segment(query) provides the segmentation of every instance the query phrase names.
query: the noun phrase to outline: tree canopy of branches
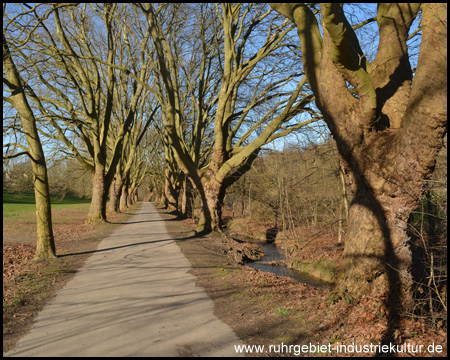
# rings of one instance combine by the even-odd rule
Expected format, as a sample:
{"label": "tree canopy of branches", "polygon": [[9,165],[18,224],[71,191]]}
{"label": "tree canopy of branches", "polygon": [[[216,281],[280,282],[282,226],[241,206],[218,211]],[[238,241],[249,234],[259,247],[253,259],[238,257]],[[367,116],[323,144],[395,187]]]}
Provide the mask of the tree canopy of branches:
{"label": "tree canopy of branches", "polygon": [[[314,99],[304,88],[306,77],[298,81],[302,70],[295,74],[280,71],[280,61],[287,56],[291,27],[263,4],[226,4],[216,5],[215,12],[211,12],[210,5],[189,5],[187,9],[179,4],[154,6],[150,4],[140,6],[148,21],[157,58],[156,70],[161,82],[160,102],[162,107],[164,124],[170,146],[179,167],[188,177],[200,195],[203,210],[199,228],[219,230],[221,226],[221,209],[226,188],[247,170],[263,145],[317,120],[316,116],[306,120],[298,120],[295,124],[288,122],[304,110],[312,111],[306,106]],[[191,32],[194,25],[197,29],[194,33],[201,53],[190,57],[180,49],[180,40],[187,36],[183,23],[187,23]],[[202,139],[213,134],[211,154],[205,166],[201,167],[199,150]],[[196,20],[185,21],[183,10],[192,12],[196,6],[200,6]],[[191,142],[187,144],[185,127],[192,123]],[[189,71],[194,64],[198,64],[195,77]],[[193,102],[186,106],[188,95]]]}
{"label": "tree canopy of branches", "polygon": [[[33,111],[45,123],[39,127],[40,133],[63,143],[76,159],[93,174],[92,200],[87,222],[105,221],[106,217],[106,202],[109,188],[112,182],[124,148],[124,139],[134,125],[145,133],[153,111],[140,99],[148,99],[149,92],[144,90],[143,84],[149,81],[149,62],[145,47],[149,34],[130,31],[133,23],[124,20],[133,18],[132,7],[115,4],[95,5],[86,4],[61,7],[55,4],[51,5],[42,4],[16,16],[16,23],[20,24],[20,17],[32,16],[35,26],[24,27],[20,35],[26,38],[26,47],[15,46],[15,51],[21,58],[21,72],[29,86],[28,96],[32,101]],[[123,73],[117,74],[116,64],[134,74],[140,83]],[[134,134],[126,140],[142,138],[142,134]],[[8,42],[16,45],[15,38],[12,34]],[[80,140],[84,147],[79,147]]]}

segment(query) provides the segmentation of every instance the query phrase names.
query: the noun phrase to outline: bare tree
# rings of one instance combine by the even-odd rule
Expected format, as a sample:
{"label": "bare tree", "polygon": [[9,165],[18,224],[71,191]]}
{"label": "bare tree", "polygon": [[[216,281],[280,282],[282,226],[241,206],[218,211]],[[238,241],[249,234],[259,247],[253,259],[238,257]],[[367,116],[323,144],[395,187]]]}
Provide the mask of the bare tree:
{"label": "bare tree", "polygon": [[[411,303],[411,257],[406,230],[408,217],[415,208],[423,192],[423,183],[431,174],[446,131],[447,115],[447,4],[404,4],[388,3],[378,4],[376,19],[379,33],[378,51],[373,61],[369,62],[360,46],[360,42],[339,4],[320,4],[320,12],[323,29],[322,34],[313,11],[305,4],[280,4],[272,3],[272,7],[295,23],[301,43],[304,67],[318,106],[337,144],[344,168],[352,185],[353,198],[349,211],[348,231],[345,246],[343,267],[334,293],[339,297],[356,297],[367,295],[387,300],[392,316],[400,303],[408,307]],[[408,42],[411,25],[421,9],[422,13],[422,33],[418,63],[414,75],[409,61]]]}
{"label": "bare tree", "polygon": [[[13,40],[17,24],[21,21],[23,21],[22,16],[27,12],[26,10],[12,18],[5,18],[6,12],[6,4],[3,4],[4,23],[3,32],[3,71],[6,76],[3,77],[3,84],[7,86],[8,90],[2,89],[9,92],[9,96],[3,98],[15,108],[19,116],[22,130],[24,132],[28,147],[23,149],[24,151],[20,153],[10,154],[13,156],[24,154],[28,155],[32,163],[34,188],[36,205],[37,245],[35,259],[42,259],[55,257],[55,249],[54,238],[52,229],[51,206],[46,163],[44,153],[38,133],[36,122],[36,118],[30,105],[24,86],[28,86],[18,71],[14,57],[20,55],[19,48],[27,46],[27,39]],[[34,28],[37,23],[29,22],[22,25]],[[10,49],[10,45],[14,46],[14,50],[13,54]]]}

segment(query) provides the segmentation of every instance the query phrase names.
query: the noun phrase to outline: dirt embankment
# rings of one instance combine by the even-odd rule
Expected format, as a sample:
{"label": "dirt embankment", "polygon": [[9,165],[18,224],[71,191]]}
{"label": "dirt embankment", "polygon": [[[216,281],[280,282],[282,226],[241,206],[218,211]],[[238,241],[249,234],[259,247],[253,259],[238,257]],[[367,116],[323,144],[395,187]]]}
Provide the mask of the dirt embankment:
{"label": "dirt embankment", "polygon": [[[222,236],[215,233],[200,237],[194,235],[195,224],[188,220],[170,221],[166,223],[169,232],[178,242],[180,247],[193,266],[192,272],[198,279],[198,285],[204,288],[215,303],[215,314],[234,329],[245,345],[265,345],[266,351],[269,345],[273,345],[271,353],[261,352],[247,353],[247,356],[291,356],[296,355],[293,351],[300,345],[325,345],[321,351],[316,350],[300,355],[317,356],[374,356],[376,351],[374,346],[383,341],[390,325],[380,303],[373,299],[365,298],[358,302],[348,303],[330,304],[327,298],[331,291],[303,284],[291,279],[259,271],[243,265],[234,256],[230,248],[237,246]],[[421,349],[424,356],[445,356],[447,352],[446,341],[447,331],[432,329],[422,322],[405,319],[395,334],[394,345],[403,346],[397,356],[417,356],[414,350]],[[322,245],[316,242],[312,245],[305,245],[304,250],[296,249],[296,255],[306,260],[312,260],[318,251],[316,247]],[[330,247],[331,254],[326,251],[322,259],[335,256],[334,252],[342,251],[339,246],[330,245],[330,239],[322,238],[324,250]],[[441,352],[427,353],[427,348],[433,344],[444,346]],[[375,351],[355,351],[355,347],[345,348],[340,345],[353,345],[366,346],[362,349],[375,349]],[[175,216],[161,211],[163,217],[173,220]],[[287,345],[284,351],[275,351],[280,344]]]}

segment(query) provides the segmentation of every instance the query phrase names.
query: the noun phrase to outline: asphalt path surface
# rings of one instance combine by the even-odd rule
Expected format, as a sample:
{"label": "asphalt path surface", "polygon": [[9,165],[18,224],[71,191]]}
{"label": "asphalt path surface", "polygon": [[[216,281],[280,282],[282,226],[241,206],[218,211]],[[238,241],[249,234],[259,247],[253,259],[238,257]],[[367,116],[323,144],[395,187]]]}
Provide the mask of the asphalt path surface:
{"label": "asphalt path surface", "polygon": [[175,242],[168,234],[164,222],[152,203],[142,203],[139,209],[128,221],[100,243],[97,250],[77,273],[45,308],[38,315],[32,329],[19,341],[14,349],[3,356],[71,356],[75,357],[112,356],[237,356],[234,345],[243,344],[230,327],[218,319],[213,313],[213,302],[203,289],[195,285],[195,277],[188,273],[191,265]]}

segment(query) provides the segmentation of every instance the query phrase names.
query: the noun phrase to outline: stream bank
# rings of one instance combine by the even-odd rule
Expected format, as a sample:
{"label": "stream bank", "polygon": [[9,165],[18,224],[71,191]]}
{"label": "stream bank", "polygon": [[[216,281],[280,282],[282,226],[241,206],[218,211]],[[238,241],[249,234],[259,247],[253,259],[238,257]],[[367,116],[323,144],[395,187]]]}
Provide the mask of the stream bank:
{"label": "stream bank", "polygon": [[[331,276],[325,278],[322,274],[322,269],[314,264],[299,264],[297,260],[290,264],[286,260],[285,251],[279,247],[272,241],[261,241],[257,239],[252,239],[245,235],[245,241],[241,235],[237,235],[234,231],[231,236],[230,231],[225,231],[227,235],[240,242],[243,241],[252,243],[260,247],[264,253],[264,256],[255,261],[244,261],[246,265],[254,269],[274,274],[285,277],[291,278],[301,283],[303,283],[320,288],[331,290],[332,286],[331,282],[332,278]],[[298,269],[305,269],[302,271]]]}
{"label": "stream bank", "polygon": [[259,270],[294,279],[299,282],[311,285],[317,287],[331,290],[332,286],[327,282],[317,277],[312,275],[307,272],[303,272],[287,266],[285,257],[284,250],[270,243],[263,244],[258,244],[263,250],[265,254],[263,258],[260,260],[252,262],[248,262],[246,265],[252,268]]}

